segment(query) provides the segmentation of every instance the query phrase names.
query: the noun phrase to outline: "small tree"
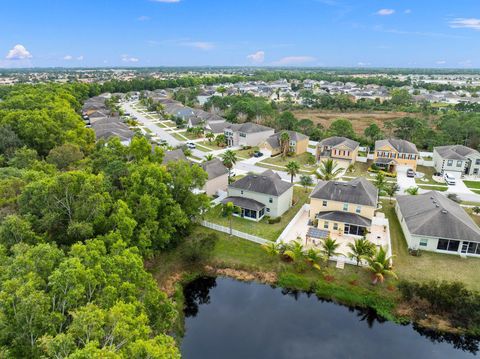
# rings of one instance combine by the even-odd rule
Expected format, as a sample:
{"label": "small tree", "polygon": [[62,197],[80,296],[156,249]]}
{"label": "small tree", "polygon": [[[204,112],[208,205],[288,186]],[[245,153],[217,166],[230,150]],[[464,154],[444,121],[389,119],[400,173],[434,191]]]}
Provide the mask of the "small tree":
{"label": "small tree", "polygon": [[383,247],[380,247],[375,254],[371,257],[367,259],[369,264],[368,269],[372,272],[373,276],[373,280],[372,282],[375,286],[378,282],[382,283],[387,275],[391,276],[395,278],[398,278],[396,274],[392,271],[391,266],[391,258],[393,257],[388,257],[386,252]]}
{"label": "small tree", "polygon": [[473,213],[474,213],[478,215],[479,213],[480,215],[480,207],[478,206],[476,206],[472,209]]}
{"label": "small tree", "polygon": [[350,250],[348,257],[355,260],[358,267],[362,259],[371,258],[375,253],[375,245],[364,237],[365,238],[357,239],[353,243],[349,243],[348,246]]}
{"label": "small tree", "polygon": [[399,190],[400,188],[398,184],[394,182],[393,183],[389,183],[385,188],[385,190],[389,197],[389,202],[392,203],[392,199]]}
{"label": "small tree", "polygon": [[282,155],[282,157],[286,157],[289,151],[290,145],[290,137],[288,133],[289,132],[283,132],[280,136],[280,147]]}
{"label": "small tree", "polygon": [[321,268],[319,263],[322,258],[321,254],[319,251],[312,248],[308,250],[305,255],[306,260],[312,265],[312,267],[317,269],[320,270],[320,268]]}
{"label": "small tree", "polygon": [[229,222],[229,234],[232,235],[233,229],[233,215],[239,213],[239,208],[234,205],[233,202],[228,202],[224,204],[223,205],[222,210],[224,215],[228,218]]}
{"label": "small tree", "polygon": [[316,175],[318,179],[325,180],[325,181],[334,180],[339,177],[343,170],[343,169],[338,167],[337,162],[332,159],[328,159],[321,162],[320,166],[316,172]]}
{"label": "small tree", "polygon": [[327,267],[328,265],[328,261],[330,257],[340,254],[336,252],[336,251],[340,244],[335,241],[337,240],[332,239],[329,237],[322,242],[322,247],[321,249],[326,258],[327,262]]}
{"label": "small tree", "polygon": [[209,142],[210,144],[212,141],[215,137],[215,136],[212,132],[208,132],[205,136],[205,137]]}
{"label": "small tree", "polygon": [[205,160],[206,161],[210,161],[214,159],[214,158],[213,154],[209,153],[204,156]]}
{"label": "small tree", "polygon": [[223,163],[228,170],[228,181],[230,184],[231,171],[237,160],[236,154],[232,151],[230,150],[228,150],[224,152],[221,157]]}
{"label": "small tree", "polygon": [[305,192],[307,192],[307,188],[308,186],[312,186],[313,182],[311,176],[307,175],[301,175],[300,178],[300,183],[304,188]]}
{"label": "small tree", "polygon": [[295,176],[299,173],[300,169],[300,165],[295,161],[291,161],[287,163],[286,167],[287,171],[286,171],[291,177],[291,183],[293,183],[293,180]]}
{"label": "small tree", "polygon": [[411,195],[417,195],[419,191],[419,188],[417,187],[411,187],[407,189],[406,188],[405,193],[407,193]]}
{"label": "small tree", "polygon": [[385,188],[387,183],[385,178],[385,174],[382,172],[378,172],[375,178],[374,185],[377,187],[378,191],[378,197],[380,197],[381,192],[386,189]]}

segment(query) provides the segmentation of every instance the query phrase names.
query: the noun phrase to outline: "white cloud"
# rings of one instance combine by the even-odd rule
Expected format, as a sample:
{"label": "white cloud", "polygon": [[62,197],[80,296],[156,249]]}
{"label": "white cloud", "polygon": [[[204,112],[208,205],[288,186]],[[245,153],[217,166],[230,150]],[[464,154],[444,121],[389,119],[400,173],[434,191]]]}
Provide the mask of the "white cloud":
{"label": "white cloud", "polygon": [[85,56],[81,55],[77,57],[76,60],[81,61],[83,61],[84,57]]}
{"label": "white cloud", "polygon": [[203,50],[210,50],[214,48],[215,46],[213,43],[209,42],[198,41],[196,42],[186,42],[182,44],[182,45],[191,47]]}
{"label": "white cloud", "polygon": [[136,19],[139,21],[146,21],[150,20],[150,17],[149,16],[141,15],[143,16],[140,16]]}
{"label": "white cloud", "polygon": [[73,59],[73,56],[69,55],[65,55],[63,58],[64,60],[69,61]]}
{"label": "white cloud", "polygon": [[358,62],[357,65],[361,67],[369,66],[372,64],[368,62]]}
{"label": "white cloud", "polygon": [[446,61],[444,60],[440,60],[436,61],[437,66],[438,65],[441,65],[446,64]]}
{"label": "white cloud", "polygon": [[288,57],[284,57],[277,61],[272,64],[277,65],[295,65],[308,63],[312,62],[316,60],[314,57],[308,56],[286,56]]}
{"label": "white cloud", "polygon": [[393,9],[381,9],[377,11],[376,14],[382,16],[386,16],[391,15],[395,13],[395,10]]}
{"label": "white cloud", "polygon": [[32,58],[31,54],[23,45],[17,44],[7,53],[6,58],[8,60],[20,60]]}
{"label": "white cloud", "polygon": [[178,3],[181,1],[179,0],[152,0],[150,1],[161,3]]}
{"label": "white cloud", "polygon": [[403,12],[406,14],[411,14],[412,12],[412,10],[411,9],[407,9]]}
{"label": "white cloud", "polygon": [[480,19],[474,18],[455,18],[455,19],[449,22],[450,27],[453,28],[468,28],[476,30],[480,30]]}
{"label": "white cloud", "polygon": [[139,61],[139,58],[130,56],[126,54],[122,55],[121,56],[121,61],[126,62],[135,63]]}
{"label": "white cloud", "polygon": [[248,59],[255,63],[263,63],[265,58],[265,52],[263,51],[258,51],[254,53],[247,56],[247,60]]}

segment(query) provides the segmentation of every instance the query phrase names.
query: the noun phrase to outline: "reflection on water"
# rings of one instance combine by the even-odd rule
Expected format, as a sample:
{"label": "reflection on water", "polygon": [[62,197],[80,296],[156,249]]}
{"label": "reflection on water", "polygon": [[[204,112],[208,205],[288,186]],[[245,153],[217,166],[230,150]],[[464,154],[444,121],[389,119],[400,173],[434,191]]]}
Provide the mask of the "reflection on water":
{"label": "reflection on water", "polygon": [[473,338],[463,337],[422,329],[415,325],[401,325],[386,321],[370,309],[347,307],[318,298],[314,294],[286,290],[255,283],[245,283],[223,278],[202,277],[188,284],[184,290],[185,298],[186,334],[182,343],[182,354],[184,358],[273,358],[277,359],[282,358],[403,358],[473,358],[479,349],[479,341]]}

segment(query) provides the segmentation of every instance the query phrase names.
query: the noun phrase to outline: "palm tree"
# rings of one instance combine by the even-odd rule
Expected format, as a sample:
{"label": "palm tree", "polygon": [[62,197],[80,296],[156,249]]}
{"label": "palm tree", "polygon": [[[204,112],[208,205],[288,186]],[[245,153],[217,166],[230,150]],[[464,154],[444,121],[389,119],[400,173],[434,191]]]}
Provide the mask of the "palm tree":
{"label": "palm tree", "polygon": [[332,239],[329,237],[322,242],[322,251],[325,256],[327,261],[327,265],[328,265],[328,261],[330,257],[340,254],[336,252],[336,251],[340,244],[335,241],[337,240]]}
{"label": "palm tree", "polygon": [[207,140],[208,138],[209,143],[213,142],[212,141],[215,137],[215,135],[211,132],[208,132],[205,136]]}
{"label": "palm tree", "polygon": [[222,209],[223,213],[229,220],[229,234],[232,235],[233,228],[232,225],[233,215],[239,212],[239,208],[234,205],[233,202],[226,202],[228,203],[224,203]]}
{"label": "palm tree", "polygon": [[282,156],[282,157],[286,157],[289,151],[290,143],[290,137],[288,133],[289,132],[283,132],[280,137],[280,145]]}
{"label": "palm tree", "polygon": [[407,193],[411,195],[417,195],[419,191],[419,187],[411,187],[407,189],[406,188],[405,193]]}
{"label": "palm tree", "polygon": [[307,191],[307,187],[312,185],[313,184],[313,180],[312,180],[311,176],[307,175],[301,175],[300,178],[300,183],[304,188],[306,193]]}
{"label": "palm tree", "polygon": [[290,175],[291,175],[291,183],[293,183],[293,180],[295,176],[299,173],[300,169],[300,165],[295,161],[292,161],[288,162],[286,166],[285,166],[287,170],[286,172]]}
{"label": "palm tree", "polygon": [[339,177],[339,176],[343,170],[344,169],[337,167],[337,162],[332,159],[329,159],[322,161],[320,166],[316,172],[315,172],[318,179],[325,180],[325,181],[334,180]]}
{"label": "palm tree", "polygon": [[214,159],[214,158],[213,154],[209,153],[204,156],[205,161],[210,161]]}
{"label": "palm tree", "polygon": [[312,248],[308,250],[305,255],[306,260],[315,268],[320,270],[320,266],[319,263],[321,259],[321,255],[319,251]]}
{"label": "palm tree", "polygon": [[280,254],[281,245],[276,243],[277,242],[269,242],[271,243],[262,245],[262,248],[269,254],[273,256]]}
{"label": "palm tree", "polygon": [[380,193],[384,190],[387,182],[386,183],[385,174],[382,172],[378,172],[375,178],[374,185],[377,187],[378,191],[378,198],[380,197]]}
{"label": "palm tree", "polygon": [[225,167],[227,167],[229,172],[228,173],[228,182],[230,183],[231,170],[232,168],[235,164],[237,160],[235,152],[234,152],[231,150],[227,150],[221,155],[222,161]]}
{"label": "palm tree", "polygon": [[396,274],[392,271],[391,266],[391,257],[389,257],[383,247],[380,247],[373,256],[367,259],[369,264],[368,268],[373,274],[373,279],[372,283],[375,285],[379,282],[383,283],[386,275],[389,275],[395,278],[398,278]]}
{"label": "palm tree", "polygon": [[392,203],[392,197],[398,192],[400,188],[398,184],[394,182],[392,182],[385,187],[385,190],[389,197],[389,202]]}
{"label": "palm tree", "polygon": [[375,245],[364,237],[365,238],[357,239],[353,243],[349,243],[348,246],[350,249],[348,256],[351,259],[355,259],[358,267],[362,259],[368,258],[374,255],[375,251]]}
{"label": "palm tree", "polygon": [[293,241],[293,242],[289,244],[283,254],[291,259],[292,261],[297,262],[304,258],[305,257],[303,245],[298,241]]}

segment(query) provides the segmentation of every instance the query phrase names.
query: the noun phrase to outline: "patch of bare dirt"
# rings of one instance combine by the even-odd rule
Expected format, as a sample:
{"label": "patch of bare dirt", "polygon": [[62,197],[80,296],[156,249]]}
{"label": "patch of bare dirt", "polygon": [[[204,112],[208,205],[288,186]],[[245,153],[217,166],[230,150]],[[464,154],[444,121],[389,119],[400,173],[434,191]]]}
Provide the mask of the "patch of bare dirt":
{"label": "patch of bare dirt", "polygon": [[236,279],[242,281],[257,281],[262,283],[271,284],[275,284],[277,281],[277,277],[276,273],[272,272],[253,272],[236,269],[228,268],[215,268],[210,266],[206,266],[205,269],[207,273],[212,275],[223,276]]}

